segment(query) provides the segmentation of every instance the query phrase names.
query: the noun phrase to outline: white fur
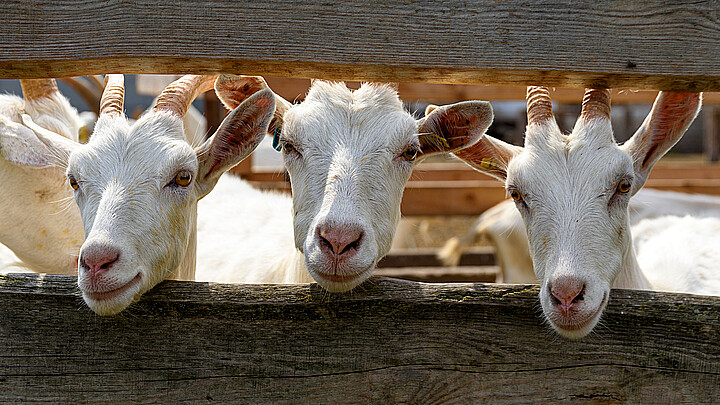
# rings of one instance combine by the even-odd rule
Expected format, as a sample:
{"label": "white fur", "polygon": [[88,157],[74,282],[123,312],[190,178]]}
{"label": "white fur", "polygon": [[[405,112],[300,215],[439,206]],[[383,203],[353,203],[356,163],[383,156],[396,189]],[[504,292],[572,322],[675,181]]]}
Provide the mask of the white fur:
{"label": "white fur", "polygon": [[[517,197],[516,205],[524,221],[535,274],[540,283],[540,301],[547,320],[558,333],[569,338],[579,338],[588,334],[596,325],[607,304],[611,287],[645,289],[668,288],[680,292],[720,294],[715,288],[720,278],[720,235],[715,218],[664,220],[657,229],[677,221],[672,232],[656,232],[654,238],[665,239],[657,244],[645,241],[638,252],[646,264],[657,248],[677,252],[651,262],[652,266],[642,270],[633,245],[628,208],[630,197],[642,187],[654,163],[678,141],[699,111],[700,97],[697,93],[672,93],[660,93],[650,114],[635,135],[621,147],[615,143],[609,117],[600,115],[581,116],[570,135],[562,135],[553,118],[531,122],[526,129],[525,148],[520,149],[494,140],[491,148],[485,140],[458,154],[478,169],[487,171],[481,163],[487,158],[508,164],[490,173],[505,180],[508,193]],[[681,222],[692,224],[683,234]],[[691,233],[703,234],[701,244]],[[677,277],[693,282],[674,282]],[[680,251],[694,245],[691,253]]]}
{"label": "white fur", "polygon": [[[259,92],[230,114],[213,137],[195,149],[186,141],[181,117],[168,111],[152,111],[131,125],[124,116],[104,114],[97,120],[91,141],[85,145],[66,142],[53,133],[34,128],[37,135],[52,151],[61,165],[66,161],[68,178],[77,180],[78,186],[74,193],[76,203],[80,208],[86,239],[80,250],[78,283],[86,303],[98,314],[109,315],[120,312],[159,282],[168,278],[191,280],[195,277],[196,252],[197,202],[212,190],[221,174],[248,155],[264,135],[275,107],[272,92]],[[189,173],[193,180],[185,186],[174,182],[178,173]]]}
{"label": "white fur", "polygon": [[196,280],[237,283],[308,283],[313,281],[305,267],[303,255],[295,248],[293,240],[292,215],[292,200],[288,195],[258,190],[241,178],[231,175],[223,175],[212,192],[198,203],[198,244]]}
{"label": "white fur", "polygon": [[[525,226],[521,216],[512,200],[506,200],[485,211],[471,227],[469,231],[461,237],[448,240],[439,255],[446,265],[455,266],[463,252],[481,237],[486,237],[494,246],[497,263],[501,271],[500,282],[511,283],[537,283],[532,265]],[[697,217],[720,217],[720,197],[716,196],[683,193],[642,188],[629,202],[629,216],[633,241],[637,240],[636,224],[641,221],[667,215],[677,216],[690,215]]]}
{"label": "white fur", "polygon": [[[432,132],[467,146],[485,131],[492,119],[491,107],[485,102],[470,102],[438,109],[426,119],[416,121],[403,107],[396,90],[386,85],[364,84],[354,92],[343,84],[315,81],[303,103],[292,107],[285,115],[280,143],[283,147],[283,159],[292,183],[295,247],[304,254],[306,266],[315,280],[327,290],[335,292],[347,291],[369,278],[378,261],[389,251],[400,216],[400,204],[404,188],[418,159],[405,159],[403,152],[416,149],[419,157],[433,152],[432,146],[421,152],[421,132]],[[325,231],[361,235],[348,255],[333,254],[323,235]],[[459,137],[456,132],[454,118],[462,117],[467,132]],[[442,120],[453,129],[444,134],[437,122]]]}
{"label": "white fur", "polygon": [[18,271],[51,272],[65,274],[75,274],[77,266],[77,253],[83,240],[79,211],[71,201],[72,192],[65,184],[65,176],[63,170],[50,166],[47,150],[30,129],[22,125],[22,114],[28,114],[38,124],[68,139],[77,141],[80,124],[77,111],[71,107],[67,99],[58,93],[26,102],[20,97],[0,94],[0,178],[3,184],[3,191],[0,195],[0,242],[14,252],[21,262],[13,264],[12,269]]}

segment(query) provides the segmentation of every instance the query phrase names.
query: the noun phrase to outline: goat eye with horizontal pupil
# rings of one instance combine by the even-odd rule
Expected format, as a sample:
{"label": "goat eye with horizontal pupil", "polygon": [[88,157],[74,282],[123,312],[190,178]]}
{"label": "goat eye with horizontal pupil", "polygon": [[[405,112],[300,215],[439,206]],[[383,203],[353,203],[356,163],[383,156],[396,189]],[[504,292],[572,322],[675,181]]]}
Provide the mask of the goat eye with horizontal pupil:
{"label": "goat eye with horizontal pupil", "polygon": [[631,188],[631,182],[628,180],[621,180],[617,187],[617,191],[624,194],[629,192]]}
{"label": "goat eye with horizontal pupil", "polygon": [[408,161],[412,161],[415,160],[418,154],[418,150],[414,148],[408,148],[402,153],[402,157]]}
{"label": "goat eye with horizontal pupil", "polygon": [[516,190],[512,190],[510,193],[511,198],[515,201],[519,201],[518,202],[522,200],[520,193]]}
{"label": "goat eye with horizontal pupil", "polygon": [[79,185],[77,181],[73,176],[69,176],[68,179],[70,185],[73,190],[77,190],[79,187]]}
{"label": "goat eye with horizontal pupil", "polygon": [[192,180],[192,173],[184,170],[177,173],[174,179],[174,183],[180,186],[184,187],[188,186],[191,182]]}
{"label": "goat eye with horizontal pupil", "polygon": [[295,147],[289,142],[284,142],[282,145],[282,147],[283,151],[287,153],[291,153],[295,151]]}

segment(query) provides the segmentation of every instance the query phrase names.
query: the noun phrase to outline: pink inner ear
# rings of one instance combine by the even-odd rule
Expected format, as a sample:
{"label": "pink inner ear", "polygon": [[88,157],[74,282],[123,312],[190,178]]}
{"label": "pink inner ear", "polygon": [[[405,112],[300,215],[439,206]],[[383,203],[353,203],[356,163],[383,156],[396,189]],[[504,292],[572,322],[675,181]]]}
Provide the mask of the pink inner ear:
{"label": "pink inner ear", "polygon": [[[430,131],[428,131],[444,138],[449,146],[448,150],[452,150],[467,145],[468,141],[475,135],[475,131],[484,129],[479,125],[480,117],[470,111],[461,110],[454,108],[448,108],[446,109],[438,109],[432,114],[428,118],[425,124]],[[437,145],[432,150],[441,151]]]}
{"label": "pink inner ear", "polygon": [[210,154],[213,158],[213,162],[206,176],[227,165],[238,163],[258,145],[265,135],[268,123],[267,118],[261,111],[272,106],[273,100],[266,97],[256,97],[252,105],[244,112],[240,116],[230,117],[222,124],[211,145]]}
{"label": "pink inner ear", "polygon": [[653,114],[649,126],[649,130],[643,142],[649,146],[642,163],[642,167],[646,167],[648,163],[654,161],[656,152],[660,147],[660,150],[666,150],[662,146],[669,142],[674,144],[685,131],[694,118],[697,112],[700,101],[700,93],[672,92],[662,93],[662,97]]}
{"label": "pink inner ear", "polygon": [[257,92],[268,87],[264,81],[256,77],[235,77],[222,75],[216,82],[215,87],[218,94],[224,104],[230,109],[234,109],[251,96]]}

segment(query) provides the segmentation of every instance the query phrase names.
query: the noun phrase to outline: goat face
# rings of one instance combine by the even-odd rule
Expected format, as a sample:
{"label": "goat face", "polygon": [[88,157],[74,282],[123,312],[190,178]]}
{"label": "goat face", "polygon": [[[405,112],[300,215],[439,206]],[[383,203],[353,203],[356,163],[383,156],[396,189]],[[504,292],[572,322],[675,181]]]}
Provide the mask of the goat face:
{"label": "goat face", "polygon": [[625,260],[625,255],[632,255],[627,206],[634,177],[632,159],[613,143],[609,121],[598,120],[583,127],[596,136],[589,137],[577,136],[577,129],[568,137],[562,137],[556,126],[529,126],[526,138],[537,136],[533,131],[556,132],[551,136],[544,136],[545,143],[526,147],[523,152],[509,163],[506,186],[525,222],[535,274],[541,285],[540,299],[543,310],[550,324],[565,337],[575,338],[585,336],[596,324],[608,301],[610,289]]}
{"label": "goat face", "polygon": [[340,292],[352,289],[370,276],[377,263],[389,250],[400,216],[400,206],[403,190],[417,161],[432,153],[452,151],[470,145],[482,135],[492,121],[492,109],[487,102],[472,102],[440,109],[418,122],[404,110],[395,90],[388,86],[367,84],[355,91],[349,90],[344,84],[315,81],[303,104],[292,107],[285,115],[279,143],[292,184],[295,237],[296,247],[305,254],[307,268],[315,280],[329,291]]}
{"label": "goat face", "polygon": [[130,128],[124,117],[102,117],[97,123],[92,142],[76,149],[70,157],[67,170],[68,178],[75,189],[75,200],[81,211],[86,239],[80,251],[78,282],[85,300],[92,309],[103,315],[119,312],[156,284],[174,274],[186,252],[194,250],[194,240],[190,239],[196,217],[197,190],[191,185],[198,172],[198,162],[194,149],[184,141],[180,117],[165,113],[147,114]]}
{"label": "goat face", "polygon": [[547,89],[530,87],[528,91],[528,125],[523,149],[486,137],[470,148],[459,152],[458,156],[477,169],[503,180],[525,223],[534,270],[541,287],[540,300],[547,322],[560,334],[569,338],[579,338],[588,334],[598,322],[609,298],[610,289],[622,273],[627,274],[637,270],[629,226],[628,204],[630,197],[642,187],[654,163],[676,143],[688,127],[699,110],[700,98],[697,93],[661,93],[643,125],[631,139],[622,146],[615,145],[610,120],[609,90],[587,90],[583,105],[583,111],[571,134],[566,136],[561,133],[553,117]]}
{"label": "goat face", "polygon": [[250,154],[264,136],[275,107],[272,91],[258,92],[229,114],[215,134],[195,149],[184,138],[182,116],[196,94],[212,86],[213,76],[185,76],[169,86],[159,99],[155,108],[131,126],[122,114],[122,102],[107,103],[109,112],[100,115],[90,142],[82,146],[65,142],[53,134],[36,129],[42,141],[67,162],[67,176],[81,214],[86,236],[79,258],[78,283],[88,306],[100,315],[111,315],[120,312],[159,282],[167,278],[194,279],[197,201],[212,190],[220,175]]}

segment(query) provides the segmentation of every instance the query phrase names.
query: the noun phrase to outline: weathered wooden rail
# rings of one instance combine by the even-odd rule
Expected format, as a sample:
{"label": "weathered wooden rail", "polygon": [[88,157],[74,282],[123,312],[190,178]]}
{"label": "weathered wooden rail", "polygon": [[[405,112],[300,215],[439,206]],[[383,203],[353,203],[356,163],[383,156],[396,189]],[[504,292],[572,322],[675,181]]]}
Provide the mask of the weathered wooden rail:
{"label": "weathered wooden rail", "polygon": [[720,304],[715,297],[614,290],[602,326],[585,340],[570,341],[554,336],[541,321],[537,305],[537,287],[475,284],[426,284],[377,279],[349,294],[329,295],[316,285],[284,286],[251,286],[165,281],[120,317],[97,317],[82,305],[73,278],[68,276],[12,275],[0,277],[0,402],[107,403],[204,403],[208,402],[265,403],[465,403],[481,401],[496,403],[578,402],[605,403],[713,403],[720,397]]}
{"label": "weathered wooden rail", "polygon": [[194,73],[231,72],[286,77],[318,77],[331,79],[480,84],[542,84],[561,87],[591,86],[634,89],[720,91],[720,53],[714,51],[720,44],[720,6],[715,1],[578,1],[525,0],[509,2],[485,0],[451,0],[440,2],[408,2],[396,0],[301,2],[290,0],[253,1],[217,0],[202,4],[187,0],[66,0],[61,2],[18,0],[0,2],[0,78],[56,77],[111,73]]}

